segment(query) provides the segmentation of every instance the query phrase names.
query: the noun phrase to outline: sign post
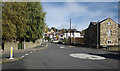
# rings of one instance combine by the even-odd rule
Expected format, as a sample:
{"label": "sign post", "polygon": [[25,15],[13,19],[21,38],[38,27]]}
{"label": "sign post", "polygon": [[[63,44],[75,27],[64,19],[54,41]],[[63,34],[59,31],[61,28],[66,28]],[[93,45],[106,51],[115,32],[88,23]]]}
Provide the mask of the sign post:
{"label": "sign post", "polygon": [[8,59],[14,59],[13,56],[13,47],[11,47],[10,52],[10,58]]}

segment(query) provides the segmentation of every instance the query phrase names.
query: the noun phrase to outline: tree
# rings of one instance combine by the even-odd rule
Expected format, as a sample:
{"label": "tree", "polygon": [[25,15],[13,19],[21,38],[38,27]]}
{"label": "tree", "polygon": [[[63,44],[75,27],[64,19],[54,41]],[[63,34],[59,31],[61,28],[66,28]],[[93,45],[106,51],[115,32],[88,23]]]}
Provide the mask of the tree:
{"label": "tree", "polygon": [[66,31],[64,28],[60,30],[62,31],[61,32],[64,34]]}
{"label": "tree", "polygon": [[47,27],[45,27],[45,32],[46,34],[49,30],[49,28]]}
{"label": "tree", "polygon": [[22,42],[24,38],[28,40],[29,41],[36,41],[34,40],[41,38],[42,36],[43,31],[44,33],[45,21],[45,17],[46,13],[44,11],[43,13],[42,5],[38,2],[5,2],[4,4],[2,16],[3,17],[2,20],[2,35],[3,40],[11,41],[15,39],[18,41]]}
{"label": "tree", "polygon": [[54,27],[51,27],[51,31],[52,30],[56,32],[60,31]]}
{"label": "tree", "polygon": [[46,13],[44,11],[43,13],[42,5],[38,2],[30,2],[26,5],[28,5],[29,19],[29,22],[28,20],[27,24],[29,27],[26,33],[27,33],[28,36],[26,38],[32,41],[36,41],[35,40],[42,37],[42,33],[44,33],[44,28],[45,30],[44,26],[45,28],[45,17]]}
{"label": "tree", "polygon": [[8,2],[10,3],[7,2],[5,3],[4,4],[2,16],[2,32],[3,40],[7,40],[12,41],[14,39],[18,39],[19,41],[21,37],[22,39],[25,35],[25,31],[26,21],[26,16],[27,12],[26,11],[27,7],[26,3],[18,2],[20,3],[16,2],[15,3],[13,2]]}

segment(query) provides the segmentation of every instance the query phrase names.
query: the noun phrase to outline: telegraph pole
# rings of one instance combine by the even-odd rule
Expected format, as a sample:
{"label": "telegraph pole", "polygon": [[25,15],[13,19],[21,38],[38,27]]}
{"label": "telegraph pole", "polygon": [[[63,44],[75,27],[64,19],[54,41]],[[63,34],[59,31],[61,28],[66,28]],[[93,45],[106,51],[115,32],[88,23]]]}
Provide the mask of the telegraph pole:
{"label": "telegraph pole", "polygon": [[70,19],[70,45],[71,43],[71,17]]}

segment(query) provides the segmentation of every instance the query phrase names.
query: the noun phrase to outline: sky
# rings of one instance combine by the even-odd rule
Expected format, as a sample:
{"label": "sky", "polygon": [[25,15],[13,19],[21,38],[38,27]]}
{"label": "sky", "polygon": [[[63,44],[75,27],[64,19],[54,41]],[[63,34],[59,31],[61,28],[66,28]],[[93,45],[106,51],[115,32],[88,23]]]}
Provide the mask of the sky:
{"label": "sky", "polygon": [[118,23],[118,2],[42,2],[42,7],[43,5],[44,12],[46,12],[46,23],[49,28],[54,27],[56,27],[58,29],[67,28],[67,30],[70,26],[70,17],[71,19],[72,29],[76,29],[80,31],[85,29],[89,26],[90,22],[97,22],[98,20],[101,21],[107,18],[111,18],[112,19],[116,22]]}

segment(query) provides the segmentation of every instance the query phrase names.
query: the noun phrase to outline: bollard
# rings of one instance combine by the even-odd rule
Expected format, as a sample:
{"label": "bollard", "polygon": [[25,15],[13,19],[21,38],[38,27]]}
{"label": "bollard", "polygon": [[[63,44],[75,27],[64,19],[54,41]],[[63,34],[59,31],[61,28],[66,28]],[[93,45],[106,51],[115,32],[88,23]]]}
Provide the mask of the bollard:
{"label": "bollard", "polygon": [[10,52],[10,58],[8,59],[14,59],[13,56],[13,47],[11,47]]}

